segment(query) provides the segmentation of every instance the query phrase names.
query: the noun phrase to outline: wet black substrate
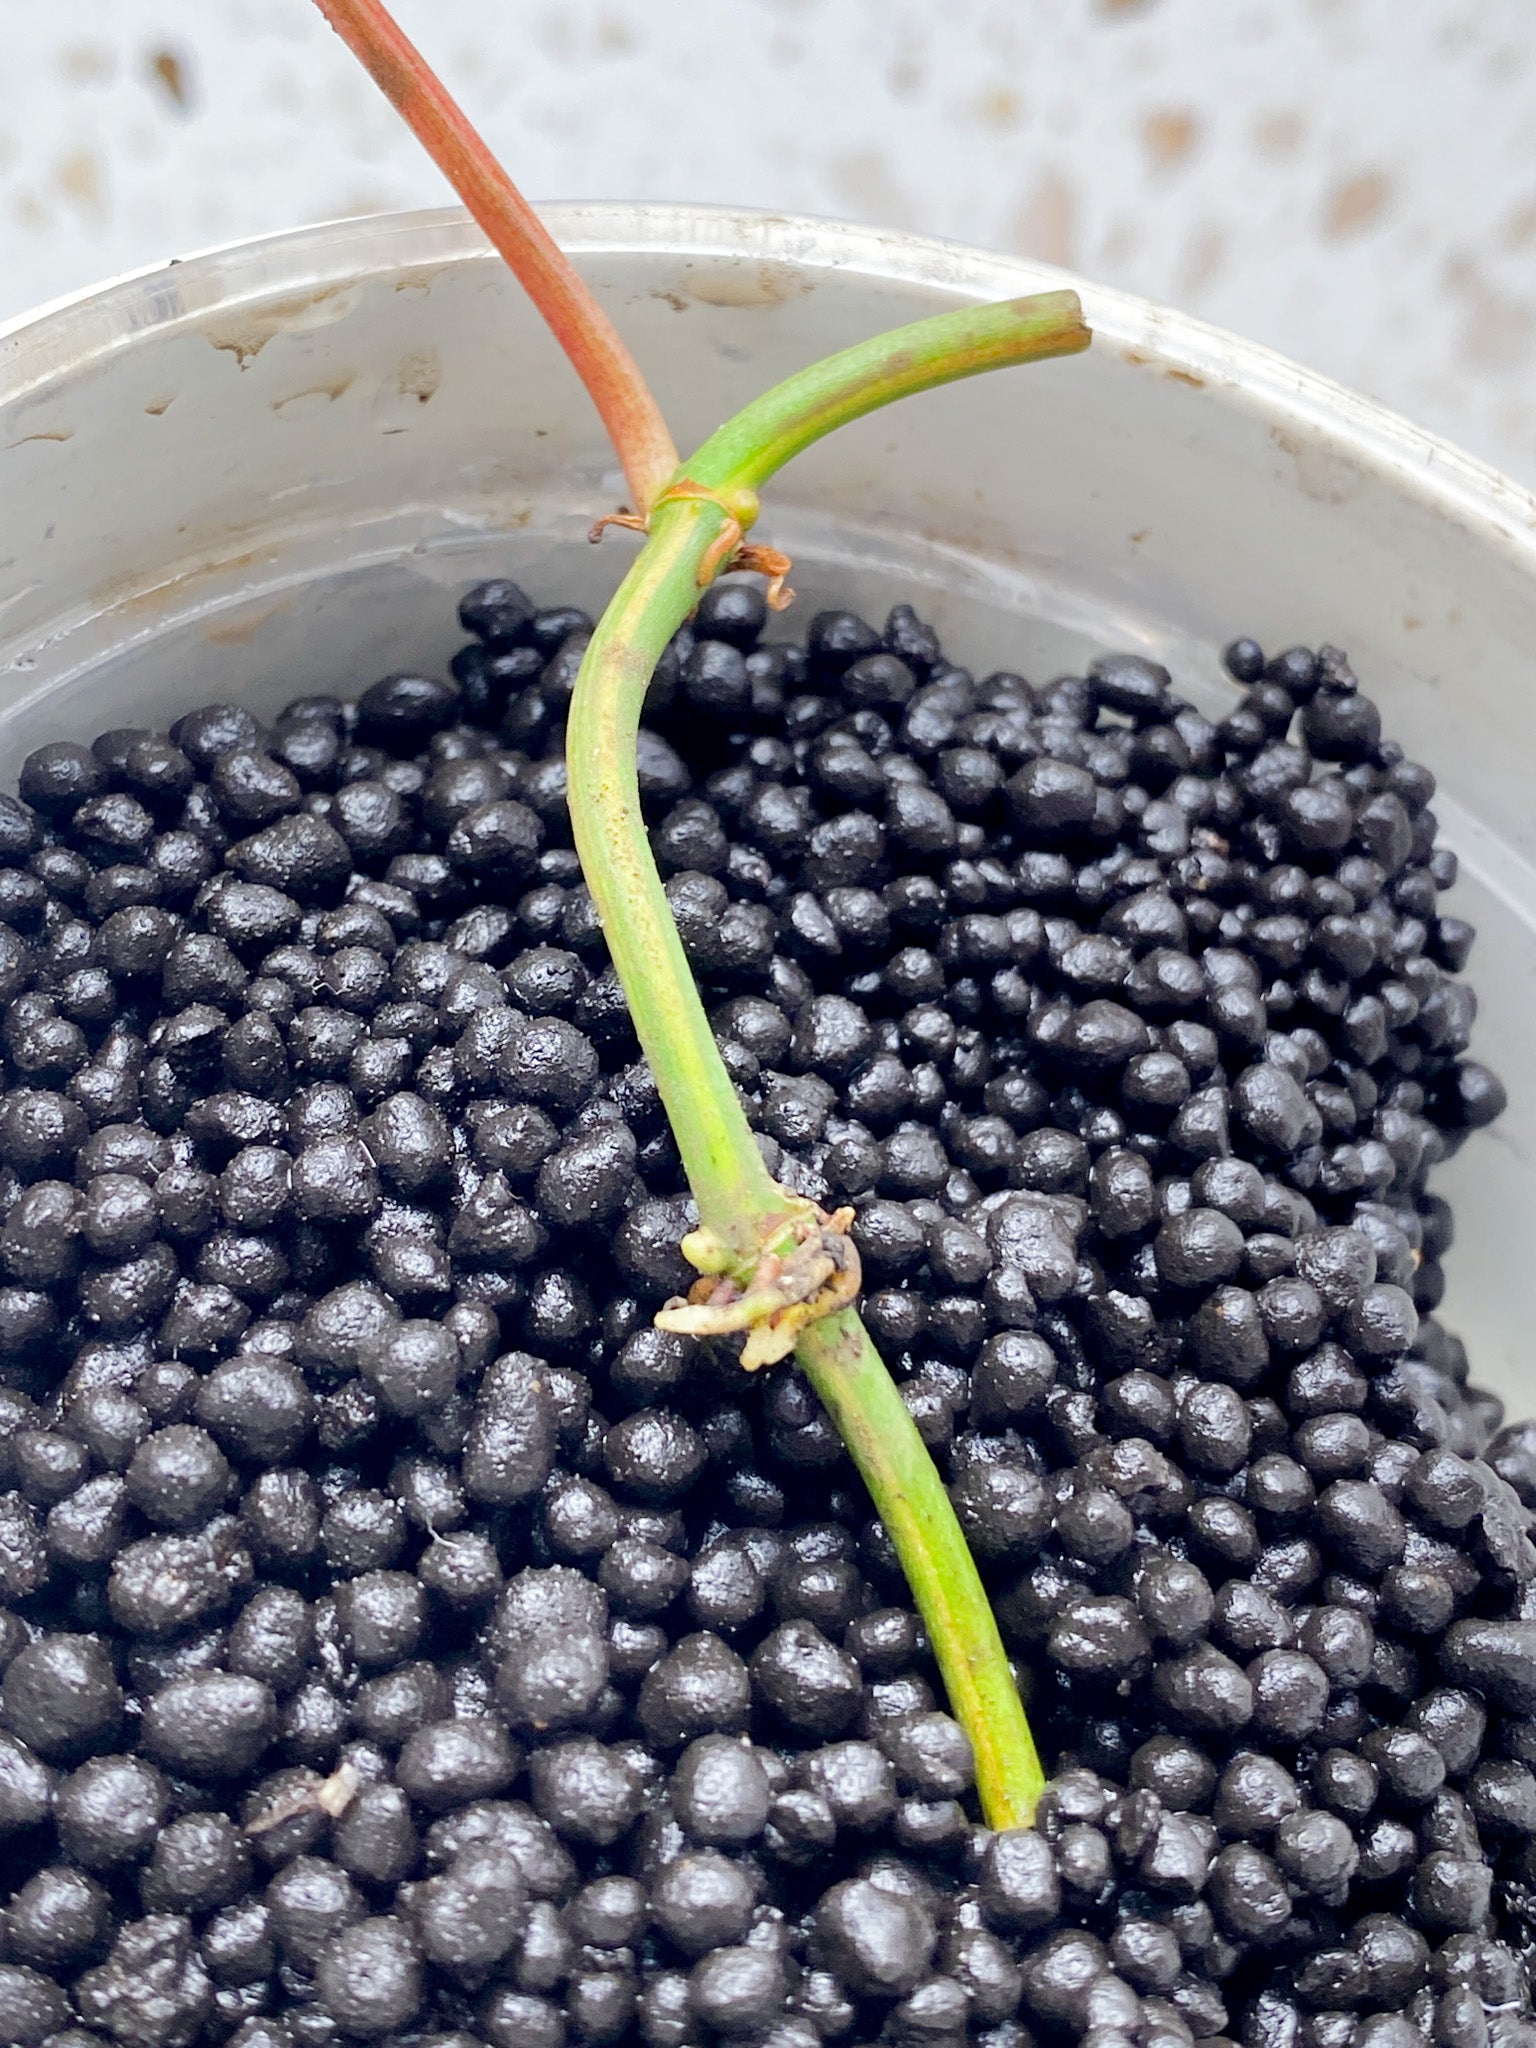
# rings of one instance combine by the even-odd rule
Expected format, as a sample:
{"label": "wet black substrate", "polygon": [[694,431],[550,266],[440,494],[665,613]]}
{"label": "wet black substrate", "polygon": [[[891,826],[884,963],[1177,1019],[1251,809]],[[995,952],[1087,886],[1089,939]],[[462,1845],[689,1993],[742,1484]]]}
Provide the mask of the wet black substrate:
{"label": "wet black substrate", "polygon": [[1532,2048],[1526,1954],[1536,1916],[1536,1429],[1508,1428],[1437,1315],[1452,1221],[1428,1176],[1503,1094],[1470,1057],[1469,927],[1440,907],[1455,859],[1435,844],[1432,773],[1402,756],[1338,651],[1229,649],[1243,702],[1214,726],[1147,660],[1113,655],[1064,680],[960,671],[906,606],[881,630],[823,612],[802,645],[764,645],[756,590],[717,586],[662,665],[640,754],[641,783],[678,922],[772,1169],[808,1196],[857,1208],[869,1324],[942,1468],[996,1599],[1055,1776],[1035,1833],[989,1838],[892,1551],[809,1388],[653,1331],[690,1217],[677,1161],[569,844],[561,729],[588,622],[497,582],[470,593],[453,681],[408,676],[293,704],[270,728],[234,706],[33,754],[0,814],[0,1858],[0,2038],[30,2048],[321,2048],[356,2037],[521,2048],[861,2042],[1171,2048],[1232,2035],[1257,2048]]}

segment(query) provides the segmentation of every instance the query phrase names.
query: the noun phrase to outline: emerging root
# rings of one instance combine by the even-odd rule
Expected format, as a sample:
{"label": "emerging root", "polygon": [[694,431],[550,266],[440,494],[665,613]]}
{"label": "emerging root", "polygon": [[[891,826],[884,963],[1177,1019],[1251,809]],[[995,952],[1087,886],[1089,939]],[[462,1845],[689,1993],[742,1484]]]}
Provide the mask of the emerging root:
{"label": "emerging root", "polygon": [[769,607],[777,612],[787,609],[796,596],[785,580],[792,567],[790,556],[778,550],[754,543],[743,543],[738,548],[728,567],[759,573],[768,578],[766,601]]}
{"label": "emerging root", "polygon": [[649,532],[648,521],[642,516],[621,508],[618,512],[605,514],[596,519],[588,529],[588,541],[593,544],[599,543],[605,529],[611,526],[645,534]]}
{"label": "emerging root", "polygon": [[683,1253],[702,1275],[686,1297],[670,1300],[654,1319],[658,1328],[703,1339],[746,1333],[740,1361],[748,1371],[776,1363],[790,1355],[801,1332],[814,1320],[840,1311],[856,1301],[862,1279],[859,1255],[849,1233],[855,1212],[847,1207],[830,1214],[799,1198],[786,1197],[793,1204],[788,1219],[772,1226],[772,1243],[764,1245],[753,1264],[746,1269],[724,1243],[706,1228],[690,1233],[682,1242]]}
{"label": "emerging root", "polygon": [[302,1814],[318,1811],[335,1820],[345,1813],[360,1789],[361,1781],[353,1765],[343,1762],[325,1779],[314,1785],[304,1785],[263,1810],[245,1825],[244,1832],[249,1835],[264,1833]]}
{"label": "emerging root", "polygon": [[[765,598],[771,610],[785,610],[795,597],[785,582],[793,563],[783,551],[744,540],[745,531],[757,517],[758,500],[752,491],[711,490],[684,476],[664,489],[656,500],[657,507],[668,501],[706,501],[716,504],[725,516],[721,531],[707,549],[696,574],[700,589],[707,588],[717,575],[736,569],[762,574],[769,580]],[[650,519],[626,509],[600,516],[588,529],[589,542],[597,544],[608,526],[649,535]]]}

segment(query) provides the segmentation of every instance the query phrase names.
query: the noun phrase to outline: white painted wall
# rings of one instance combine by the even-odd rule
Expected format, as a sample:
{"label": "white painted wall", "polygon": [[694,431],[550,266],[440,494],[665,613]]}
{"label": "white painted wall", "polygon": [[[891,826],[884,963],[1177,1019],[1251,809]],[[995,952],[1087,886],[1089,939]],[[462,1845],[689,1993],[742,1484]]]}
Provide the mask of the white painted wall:
{"label": "white painted wall", "polygon": [[[1036,254],[1209,316],[1365,389],[1536,483],[1536,14],[1530,0],[606,0],[400,0],[399,12],[533,196],[705,198],[856,217]],[[440,200],[440,181],[304,0],[3,0],[0,90],[0,315],[180,250],[319,217]]]}

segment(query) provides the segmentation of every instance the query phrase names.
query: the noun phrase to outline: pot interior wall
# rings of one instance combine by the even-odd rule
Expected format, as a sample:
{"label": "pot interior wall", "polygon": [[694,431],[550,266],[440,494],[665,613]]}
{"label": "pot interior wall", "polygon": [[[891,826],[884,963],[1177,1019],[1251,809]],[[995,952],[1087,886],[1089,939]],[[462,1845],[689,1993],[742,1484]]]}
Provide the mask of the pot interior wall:
{"label": "pot interior wall", "polygon": [[[1054,673],[1111,644],[1153,653],[1207,709],[1230,701],[1217,651],[1233,634],[1344,645],[1393,732],[1441,778],[1443,831],[1464,862],[1454,907],[1481,927],[1472,971],[1483,1001],[1475,1050],[1509,1082],[1510,1112],[1440,1174],[1460,1218],[1445,1318],[1467,1337],[1477,1375],[1517,1405],[1532,1405],[1521,1265],[1536,1204],[1536,1068],[1529,1025],[1536,978],[1536,705],[1527,670],[1536,635],[1536,504],[1501,477],[1267,353],[1123,296],[1084,289],[1098,342],[1086,357],[958,386],[860,424],[799,462],[773,490],[762,534],[793,551],[802,612],[834,599],[873,612],[914,597],[967,665]],[[61,307],[0,334],[0,778],[42,739],[170,718],[193,703],[234,696],[262,709],[310,689],[357,690],[389,670],[441,667],[455,642],[453,600],[467,582],[506,570],[547,600],[601,604],[634,545],[622,534],[589,549],[585,528],[623,492],[586,401],[513,283],[455,212],[351,222],[195,259]],[[829,350],[959,301],[1013,295],[1062,281],[1037,267],[868,231],[698,210],[585,207],[551,216],[644,363],[685,448],[755,392]]]}

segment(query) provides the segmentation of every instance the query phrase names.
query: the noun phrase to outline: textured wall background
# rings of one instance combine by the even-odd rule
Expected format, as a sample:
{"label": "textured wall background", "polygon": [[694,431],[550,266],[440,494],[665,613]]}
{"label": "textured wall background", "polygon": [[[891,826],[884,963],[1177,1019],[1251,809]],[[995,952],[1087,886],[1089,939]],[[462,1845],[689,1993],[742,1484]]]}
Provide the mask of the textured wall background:
{"label": "textured wall background", "polygon": [[[1536,13],[1526,0],[837,0],[400,0],[399,12],[533,196],[703,198],[849,216],[1019,250],[1179,305],[1265,341],[1391,403],[1536,484]],[[6,0],[6,86],[0,98],[0,317],[109,273],[200,245],[337,214],[439,201],[440,181],[304,0]]]}

